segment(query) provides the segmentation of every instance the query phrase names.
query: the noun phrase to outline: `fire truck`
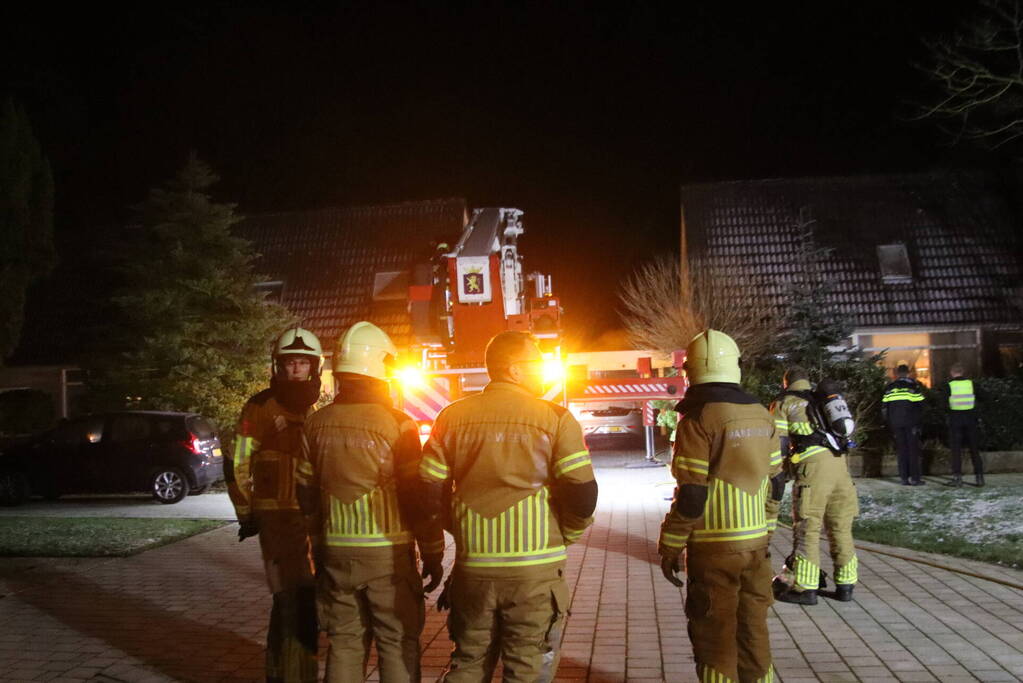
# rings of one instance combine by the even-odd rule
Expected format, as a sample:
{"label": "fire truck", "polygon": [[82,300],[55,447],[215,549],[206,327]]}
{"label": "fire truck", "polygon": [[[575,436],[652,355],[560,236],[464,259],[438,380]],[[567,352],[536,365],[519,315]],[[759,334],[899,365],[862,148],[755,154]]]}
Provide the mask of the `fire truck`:
{"label": "fire truck", "polygon": [[[529,333],[536,339],[544,357],[545,398],[563,405],[573,402],[681,398],[686,383],[682,377],[653,377],[648,367],[633,379],[594,379],[568,376],[562,341],[562,310],[559,299],[553,293],[551,276],[536,272],[525,273],[517,239],[523,234],[522,211],[514,208],[475,208],[454,249],[441,242],[431,260],[414,266],[409,291],[412,342],[397,371],[400,407],[419,422],[421,437],[425,440],[439,411],[454,400],[481,391],[489,380],[483,361],[487,341],[505,329]],[[647,429],[648,455],[652,452],[652,421]]]}

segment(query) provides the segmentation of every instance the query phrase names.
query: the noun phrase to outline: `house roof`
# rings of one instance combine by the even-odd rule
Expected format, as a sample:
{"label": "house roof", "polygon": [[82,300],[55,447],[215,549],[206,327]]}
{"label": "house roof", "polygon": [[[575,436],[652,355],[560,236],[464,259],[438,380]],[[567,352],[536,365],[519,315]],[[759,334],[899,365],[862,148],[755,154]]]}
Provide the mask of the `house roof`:
{"label": "house roof", "polygon": [[338,337],[352,324],[360,320],[370,320],[385,330],[399,347],[407,343],[411,332],[405,297],[374,301],[374,282],[378,273],[408,270],[415,261],[432,255],[432,240],[446,239],[452,244],[466,223],[467,208],[465,199],[452,198],[425,201],[248,216],[237,228],[238,234],[252,241],[260,257],[254,268],[268,281],[282,281],[281,302],[320,338],[325,350],[333,350]]}
{"label": "house roof", "polygon": [[[741,273],[758,283],[762,304],[783,313],[789,284],[803,276],[797,254],[802,237],[809,228],[814,245],[831,250],[821,263],[821,271],[831,285],[829,301],[857,327],[884,327],[914,325],[1020,324],[1021,311],[1011,304],[1021,285],[1021,240],[1013,213],[993,177],[973,172],[939,172],[922,174],[755,180],[682,186],[685,249],[691,263]],[[911,269],[911,279],[901,282],[882,279],[878,246],[904,243]]]}

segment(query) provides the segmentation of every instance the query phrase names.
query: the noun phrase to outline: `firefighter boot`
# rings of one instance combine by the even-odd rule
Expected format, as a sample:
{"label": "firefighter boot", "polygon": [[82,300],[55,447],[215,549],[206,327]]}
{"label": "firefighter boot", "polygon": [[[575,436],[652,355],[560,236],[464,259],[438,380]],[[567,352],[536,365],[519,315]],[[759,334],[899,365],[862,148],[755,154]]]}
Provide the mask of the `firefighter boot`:
{"label": "firefighter boot", "polygon": [[985,481],[983,472],[977,472],[976,477],[976,487],[982,487],[985,485]]}
{"label": "firefighter boot", "polygon": [[805,605],[816,605],[818,601],[817,596],[817,590],[808,590],[798,591],[793,589],[789,589],[775,596],[777,601],[794,604]]}
{"label": "firefighter boot", "polygon": [[836,590],[827,596],[836,601],[847,602],[852,601],[854,584],[836,584]]}
{"label": "firefighter boot", "polygon": [[962,478],[961,474],[954,474],[951,480],[944,482],[945,486],[957,487],[961,487],[963,485]]}

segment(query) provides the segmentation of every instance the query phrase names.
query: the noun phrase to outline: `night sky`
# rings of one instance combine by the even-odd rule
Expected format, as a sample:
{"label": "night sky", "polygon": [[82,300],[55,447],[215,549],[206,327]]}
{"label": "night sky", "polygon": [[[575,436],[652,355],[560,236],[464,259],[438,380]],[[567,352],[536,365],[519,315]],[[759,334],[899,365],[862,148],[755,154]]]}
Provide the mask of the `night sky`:
{"label": "night sky", "polygon": [[524,209],[527,232],[522,244],[527,268],[551,272],[574,335],[592,337],[617,326],[615,284],[645,258],[678,249],[678,184],[744,178],[914,170],[957,161],[927,125],[903,123],[896,115],[901,101],[919,92],[921,77],[909,64],[924,57],[920,36],[950,30],[971,7],[966,1],[944,11],[938,2],[766,3],[753,10],[731,3],[699,8],[696,3],[622,3],[617,11],[568,3],[533,3],[520,10],[497,3],[450,4],[368,3],[328,11],[237,8],[174,10],[142,6],[107,14],[91,5],[79,10],[34,9],[31,17],[3,9],[3,92],[23,101],[56,174],[58,240],[65,260],[81,249],[103,251],[105,236],[128,217],[128,208],[178,169],[193,149],[223,177],[216,198],[237,202],[242,213],[463,196],[474,206],[501,205]]}

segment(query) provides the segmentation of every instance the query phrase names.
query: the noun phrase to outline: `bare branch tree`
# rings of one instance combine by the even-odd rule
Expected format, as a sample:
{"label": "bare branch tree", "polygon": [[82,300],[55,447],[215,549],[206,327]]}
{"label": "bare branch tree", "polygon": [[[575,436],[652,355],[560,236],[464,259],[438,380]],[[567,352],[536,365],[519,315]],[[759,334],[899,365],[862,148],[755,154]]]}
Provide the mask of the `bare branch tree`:
{"label": "bare branch tree", "polygon": [[740,269],[713,266],[700,262],[694,263],[691,268],[684,269],[678,260],[662,256],[640,267],[625,283],[619,296],[624,308],[622,317],[632,342],[637,348],[651,348],[666,352],[684,348],[694,336],[708,327],[720,330],[732,336],[742,350],[744,359],[753,359],[768,351],[777,336],[778,327],[770,312],[757,303],[762,300],[755,280]]}
{"label": "bare branch tree", "polygon": [[942,131],[955,143],[965,140],[976,142],[990,148],[999,148],[1023,136],[1023,11],[1020,0],[981,0],[981,11],[950,38],[926,40],[925,44],[930,52],[929,63],[914,65],[926,74],[936,93],[931,102],[917,104],[912,120],[934,120]]}

